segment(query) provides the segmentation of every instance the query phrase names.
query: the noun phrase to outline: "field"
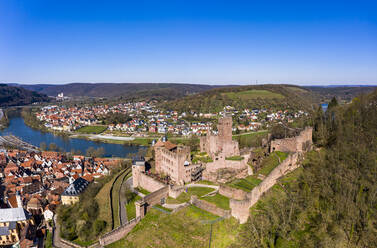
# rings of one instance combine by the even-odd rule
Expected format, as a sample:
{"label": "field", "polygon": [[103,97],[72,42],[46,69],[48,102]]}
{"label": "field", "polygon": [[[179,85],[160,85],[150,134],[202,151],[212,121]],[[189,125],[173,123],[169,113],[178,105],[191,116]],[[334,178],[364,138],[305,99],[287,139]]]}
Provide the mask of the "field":
{"label": "field", "polygon": [[239,189],[249,192],[250,191],[255,187],[260,184],[262,180],[261,180],[257,178],[253,175],[254,176],[249,176],[245,178],[239,179],[237,179],[229,183],[227,183],[227,187],[228,186]]}
{"label": "field", "polygon": [[77,130],[76,132],[80,133],[89,134],[99,134],[103,132],[107,129],[107,126],[101,126],[97,125],[99,126],[85,126]]}
{"label": "field", "polygon": [[145,217],[125,238],[107,246],[111,248],[120,247],[132,247],[136,248],[147,247],[179,247],[184,248],[193,247],[200,248],[208,247],[210,234],[211,226],[208,222],[215,222],[212,226],[212,240],[211,247],[215,247],[220,248],[227,247],[234,242],[240,226],[234,218],[217,221],[219,217],[202,210],[194,206],[190,206],[175,213],[167,214],[152,208]]}
{"label": "field", "polygon": [[248,90],[246,91],[235,92],[231,92],[221,93],[224,95],[234,100],[240,99],[241,100],[247,100],[260,98],[263,99],[280,99],[284,98],[284,96],[280,94],[276,93],[266,90]]}

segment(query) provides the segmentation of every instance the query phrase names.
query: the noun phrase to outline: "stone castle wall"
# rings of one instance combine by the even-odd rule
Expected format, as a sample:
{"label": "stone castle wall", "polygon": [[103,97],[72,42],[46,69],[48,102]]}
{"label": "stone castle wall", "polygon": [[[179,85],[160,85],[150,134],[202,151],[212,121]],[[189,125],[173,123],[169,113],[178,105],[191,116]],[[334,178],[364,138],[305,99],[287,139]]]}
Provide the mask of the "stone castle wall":
{"label": "stone castle wall", "polygon": [[241,223],[245,223],[249,215],[249,208],[253,206],[260,198],[263,194],[267,191],[276,183],[279,178],[294,170],[300,166],[298,162],[300,158],[300,153],[291,154],[279,165],[256,187],[252,191],[248,193],[246,200],[240,201],[234,200],[236,199],[231,199],[230,204],[232,216],[238,219]]}
{"label": "stone castle wall", "polygon": [[206,170],[209,172],[214,172],[220,169],[227,168],[238,170],[247,168],[247,162],[249,158],[249,155],[245,155],[243,160],[239,161],[222,159],[217,160],[213,162],[209,163],[206,164]]}
{"label": "stone castle wall", "polygon": [[231,212],[230,210],[226,210],[219,208],[214,204],[203,200],[198,199],[198,197],[194,195],[191,197],[190,203],[195,206],[213,214],[226,218],[228,218],[231,216]]}
{"label": "stone castle wall", "polygon": [[309,148],[312,143],[312,129],[311,127],[307,127],[302,131],[301,131],[299,135],[295,137],[280,139],[278,139],[271,141],[270,152],[276,151],[289,152],[304,152]]}
{"label": "stone castle wall", "polygon": [[238,200],[242,200],[246,199],[248,193],[240,189],[236,189],[222,184],[219,188],[219,194],[220,194],[229,198]]}
{"label": "stone castle wall", "polygon": [[99,240],[100,245],[103,247],[105,246],[121,239],[129,233],[133,228],[141,219],[142,218],[134,218],[134,219],[130,221],[126,224],[117,228],[102,236]]}
{"label": "stone castle wall", "polygon": [[242,224],[246,222],[248,218],[250,213],[249,211],[250,205],[250,201],[249,199],[241,200],[230,199],[230,201],[231,215],[240,221],[241,225]]}
{"label": "stone castle wall", "polygon": [[133,187],[137,187],[138,186],[143,188],[150,192],[153,192],[160,189],[161,188],[165,187],[166,185],[159,181],[143,173],[140,173],[138,177],[139,178],[138,183],[138,185]]}
{"label": "stone castle wall", "polygon": [[159,204],[161,204],[161,200],[163,199],[167,199],[167,198],[169,194],[169,186],[164,186],[164,187],[159,189],[159,190],[153,192],[144,197],[143,200],[146,204],[147,202],[147,210],[154,205]]}
{"label": "stone castle wall", "polygon": [[169,196],[175,199],[178,197],[179,197],[179,195],[185,191],[185,187],[181,186],[176,186],[176,185],[174,186],[169,186]]}

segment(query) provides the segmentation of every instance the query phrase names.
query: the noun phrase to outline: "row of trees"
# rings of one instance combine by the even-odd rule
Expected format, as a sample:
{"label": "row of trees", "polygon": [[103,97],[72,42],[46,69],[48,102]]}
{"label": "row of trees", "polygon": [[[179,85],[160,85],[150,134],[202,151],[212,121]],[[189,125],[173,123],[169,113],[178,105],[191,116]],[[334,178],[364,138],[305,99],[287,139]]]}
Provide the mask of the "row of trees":
{"label": "row of trees", "polygon": [[297,179],[289,183],[284,184],[278,194],[274,195],[268,193],[255,208],[252,216],[243,227],[237,242],[231,247],[377,247],[377,184],[375,183],[377,176],[377,90],[372,95],[355,98],[351,105],[339,106],[334,99],[325,113],[319,108],[314,117],[314,139],[316,146],[321,147],[321,151],[313,151],[308,154]]}
{"label": "row of trees", "polygon": [[[105,149],[102,147],[97,148],[97,149],[93,147],[89,147],[86,151],[85,155],[89,157],[103,157],[105,154]],[[51,143],[47,146],[48,145],[44,142],[41,142],[40,145],[40,149],[43,151],[48,151],[63,152],[62,148],[58,147],[55,143]],[[71,155],[80,155],[83,153],[79,150],[75,150],[73,149],[70,151]]]}

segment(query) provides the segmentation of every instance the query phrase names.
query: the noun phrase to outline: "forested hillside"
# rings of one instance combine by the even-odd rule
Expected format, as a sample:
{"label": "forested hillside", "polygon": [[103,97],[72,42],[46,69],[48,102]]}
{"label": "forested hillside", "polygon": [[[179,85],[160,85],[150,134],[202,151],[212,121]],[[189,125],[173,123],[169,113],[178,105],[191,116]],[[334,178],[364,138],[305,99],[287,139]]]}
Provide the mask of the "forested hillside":
{"label": "forested hillside", "polygon": [[335,97],[344,102],[348,102],[350,101],[355,97],[356,97],[361,94],[365,94],[373,92],[376,88],[376,86],[307,86],[303,88],[305,88],[311,91],[317,95],[320,102],[325,103],[329,102],[333,97]]}
{"label": "forested hillside", "polygon": [[67,96],[80,97],[122,97],[126,99],[131,99],[136,98],[141,99],[145,98],[150,100],[151,98],[169,100],[174,99],[195,93],[200,92],[214,88],[219,86],[188,84],[153,83],[85,83],[69,83],[71,84],[57,85],[46,84],[26,85],[19,85],[22,87],[49,95],[50,96],[55,96],[62,92]]}
{"label": "forested hillside", "polygon": [[336,100],[332,101],[325,115],[320,108],[316,114],[314,138],[317,146],[322,148],[318,151],[313,151],[308,154],[302,168],[294,172],[266,194],[259,203],[251,209],[252,216],[239,234],[239,242],[232,247],[377,247],[377,131],[377,90],[372,94],[355,98],[350,105],[337,106]]}
{"label": "forested hillside", "polygon": [[44,102],[49,100],[49,99],[46,95],[35,92],[18,87],[9,86],[5,84],[0,84],[0,106],[3,107],[22,105],[27,105],[36,102]]}
{"label": "forested hillside", "polygon": [[255,108],[278,109],[311,109],[311,105],[314,100],[314,96],[310,91],[300,87],[291,85],[253,85],[251,86],[246,86],[226,87],[213,89],[163,104],[163,107],[168,109],[174,107],[175,110],[184,111],[189,111],[191,110],[204,113],[221,111],[224,107],[229,105],[238,109],[242,109],[247,108],[251,109]]}

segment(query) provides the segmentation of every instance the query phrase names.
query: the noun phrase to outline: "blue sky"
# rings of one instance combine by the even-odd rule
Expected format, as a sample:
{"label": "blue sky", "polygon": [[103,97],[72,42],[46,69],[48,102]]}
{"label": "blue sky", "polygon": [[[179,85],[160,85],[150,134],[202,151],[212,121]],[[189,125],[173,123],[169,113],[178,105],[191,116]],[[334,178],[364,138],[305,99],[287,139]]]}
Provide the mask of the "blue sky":
{"label": "blue sky", "polygon": [[0,82],[37,83],[102,82],[159,82],[224,84],[276,83],[309,84],[377,84],[377,1],[288,1],[230,1],[192,1],[146,1],[44,0],[0,0]]}

